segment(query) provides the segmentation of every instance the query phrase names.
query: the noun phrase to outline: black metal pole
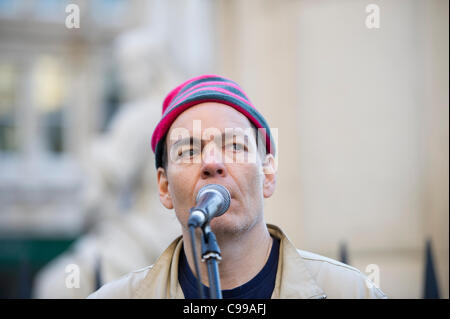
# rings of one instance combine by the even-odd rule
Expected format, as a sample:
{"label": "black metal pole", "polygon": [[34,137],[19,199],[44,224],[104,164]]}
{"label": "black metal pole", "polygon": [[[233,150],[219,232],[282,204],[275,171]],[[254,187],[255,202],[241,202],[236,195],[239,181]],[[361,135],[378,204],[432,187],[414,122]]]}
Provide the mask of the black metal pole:
{"label": "black metal pole", "polygon": [[201,281],[201,277],[200,270],[198,262],[196,249],[195,232],[195,227],[191,226],[189,226],[190,235],[191,243],[192,256],[193,256],[194,263],[197,280],[197,287],[200,299],[205,299],[204,295],[203,288]]}
{"label": "black metal pole", "polygon": [[208,225],[202,228],[203,233],[202,240],[202,260],[207,262],[210,297],[212,299],[222,299],[222,296],[220,284],[220,278],[218,266],[218,261],[221,261],[220,249],[217,243],[216,237]]}

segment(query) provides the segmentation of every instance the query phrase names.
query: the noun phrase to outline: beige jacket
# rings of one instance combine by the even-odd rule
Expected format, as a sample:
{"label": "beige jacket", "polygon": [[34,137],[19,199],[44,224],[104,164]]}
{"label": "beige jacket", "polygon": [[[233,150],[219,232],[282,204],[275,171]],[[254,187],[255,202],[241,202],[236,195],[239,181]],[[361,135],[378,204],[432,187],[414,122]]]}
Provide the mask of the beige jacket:
{"label": "beige jacket", "polygon": [[[272,298],[312,299],[335,298],[387,298],[382,291],[374,286],[365,275],[355,268],[331,259],[305,251],[297,250],[282,231],[277,226],[267,225],[271,235],[280,239],[280,253],[276,280]],[[117,280],[105,285],[88,297],[89,298],[185,298],[178,280],[178,264],[180,252],[182,245],[182,237],[179,237],[164,251],[154,265],[133,272]]]}

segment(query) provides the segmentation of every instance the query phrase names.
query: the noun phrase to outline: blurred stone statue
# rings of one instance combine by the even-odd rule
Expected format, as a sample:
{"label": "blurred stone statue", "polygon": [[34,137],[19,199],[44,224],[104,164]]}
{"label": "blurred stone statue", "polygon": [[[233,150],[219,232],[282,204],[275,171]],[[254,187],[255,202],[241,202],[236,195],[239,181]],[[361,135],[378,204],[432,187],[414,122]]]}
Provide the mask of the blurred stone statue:
{"label": "blurred stone statue", "polygon": [[[115,47],[115,55],[123,92],[124,101],[107,132],[93,141],[86,153],[84,162],[86,177],[83,207],[89,227],[87,233],[78,239],[69,250],[48,264],[36,277],[33,287],[33,298],[84,298],[104,284],[130,272],[152,264],[170,242],[181,233],[175,217],[159,203],[154,156],[150,146],[151,134],[160,116],[161,104],[170,87],[179,82],[179,78],[172,72],[164,52],[163,42],[152,36],[148,29],[142,28],[125,33],[118,38]],[[79,286],[74,278],[79,273]],[[72,283],[66,281],[71,276]]]}

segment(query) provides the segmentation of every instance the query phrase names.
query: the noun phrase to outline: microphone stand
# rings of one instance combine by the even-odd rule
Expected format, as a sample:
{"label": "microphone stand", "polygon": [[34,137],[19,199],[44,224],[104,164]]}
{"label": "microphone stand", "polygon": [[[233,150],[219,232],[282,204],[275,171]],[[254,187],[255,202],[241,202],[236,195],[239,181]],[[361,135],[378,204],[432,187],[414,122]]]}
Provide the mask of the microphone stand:
{"label": "microphone stand", "polygon": [[218,263],[221,259],[221,254],[220,249],[217,243],[216,236],[211,230],[209,223],[208,223],[203,227],[201,227],[202,231],[201,241],[202,253],[202,261],[207,263],[209,285],[210,297],[212,299],[222,299],[222,296],[220,284],[220,278],[219,274]]}

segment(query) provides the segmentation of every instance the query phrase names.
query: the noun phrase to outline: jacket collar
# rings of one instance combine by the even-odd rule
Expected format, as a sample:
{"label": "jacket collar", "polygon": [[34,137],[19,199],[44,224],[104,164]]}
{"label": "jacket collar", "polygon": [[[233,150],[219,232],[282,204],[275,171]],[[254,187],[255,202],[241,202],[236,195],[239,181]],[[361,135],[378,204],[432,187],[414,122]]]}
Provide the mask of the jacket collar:
{"label": "jacket collar", "polygon": [[[325,293],[318,285],[307,268],[305,263],[297,250],[280,228],[271,224],[267,224],[270,235],[280,239],[280,252],[275,287],[271,298],[292,299],[326,298]],[[178,281],[178,263],[183,241],[181,236],[172,242],[170,246],[165,250],[155,263],[139,286],[135,293],[136,298],[162,298],[179,299],[184,297],[181,287]]]}
{"label": "jacket collar", "polygon": [[320,288],[307,268],[305,263],[298,251],[292,243],[279,227],[269,224],[267,224],[268,229],[270,234],[275,237],[280,239],[280,254],[277,272],[275,287],[272,295],[272,299],[278,298],[283,299],[303,299],[326,298],[324,291]]}

